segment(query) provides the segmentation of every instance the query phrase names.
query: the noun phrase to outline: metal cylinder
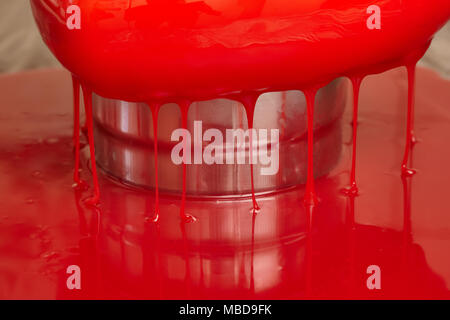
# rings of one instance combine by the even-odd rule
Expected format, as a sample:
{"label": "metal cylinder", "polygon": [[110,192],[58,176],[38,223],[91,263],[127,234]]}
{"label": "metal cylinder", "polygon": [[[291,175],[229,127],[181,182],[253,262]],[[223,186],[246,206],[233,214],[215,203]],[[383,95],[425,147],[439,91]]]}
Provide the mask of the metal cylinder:
{"label": "metal cylinder", "polygon": [[[144,103],[131,103],[94,96],[94,115],[96,154],[98,165],[107,173],[125,183],[146,188],[154,188],[154,177],[155,173],[154,158],[152,117],[150,108]],[[301,91],[268,92],[260,96],[257,102],[254,118],[254,129],[267,129],[270,137],[270,130],[279,130],[279,169],[275,175],[261,175],[261,169],[266,166],[258,162],[254,166],[255,192],[266,192],[301,184],[306,181],[307,159],[307,122],[305,97]],[[336,164],[341,152],[341,118],[347,99],[348,83],[342,79],[337,79],[319,91],[316,97],[314,128],[315,141],[314,146],[314,168],[316,176],[324,175]],[[193,164],[187,166],[187,193],[191,195],[212,196],[232,196],[248,194],[251,190],[248,143],[245,164]],[[160,190],[164,192],[179,192],[182,187],[182,166],[174,164],[170,154],[177,142],[171,141],[171,136],[174,130],[181,128],[181,114],[177,104],[166,104],[161,108],[158,123],[158,149]],[[194,137],[194,121],[201,121],[203,132],[212,128],[219,130],[225,138],[227,129],[248,129],[245,108],[238,102],[225,99],[217,99],[212,101],[195,102],[189,107],[188,122],[188,130]],[[267,142],[259,140],[253,147],[258,156],[262,147],[268,147]],[[207,144],[203,141],[203,151]]]}

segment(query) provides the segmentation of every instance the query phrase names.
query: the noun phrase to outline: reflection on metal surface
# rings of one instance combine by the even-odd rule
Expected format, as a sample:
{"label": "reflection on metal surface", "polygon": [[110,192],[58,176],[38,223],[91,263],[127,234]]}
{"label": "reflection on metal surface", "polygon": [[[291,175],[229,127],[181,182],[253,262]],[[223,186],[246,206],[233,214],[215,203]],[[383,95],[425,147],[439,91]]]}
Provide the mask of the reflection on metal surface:
{"label": "reflection on metal surface", "polygon": [[[147,105],[111,100],[97,96],[94,102],[94,115],[96,131],[96,157],[101,168],[123,182],[150,188],[154,187],[153,129],[150,109]],[[258,192],[271,191],[304,183],[306,179],[306,158],[307,154],[305,97],[300,91],[289,91],[262,94],[257,103],[254,126],[258,129],[278,129],[280,133],[280,169],[276,175],[264,176],[259,174],[262,164],[255,165],[255,187]],[[348,83],[339,79],[319,91],[317,98],[315,131],[317,139],[315,145],[316,175],[322,176],[335,166],[341,153],[341,117],[347,98]],[[247,155],[246,165],[231,164],[217,165],[198,164],[187,166],[187,192],[194,195],[210,195],[221,196],[245,194],[250,192],[250,167]],[[167,104],[160,110],[158,131],[160,188],[165,191],[176,192],[181,188],[182,166],[175,165],[171,159],[171,150],[176,143],[170,141],[171,133],[181,127],[180,111],[176,104]],[[219,99],[210,101],[192,103],[189,111],[188,128],[193,136],[193,121],[202,121],[203,130],[214,128],[220,130],[225,137],[225,129],[248,128],[244,107],[239,103],[231,100]]]}

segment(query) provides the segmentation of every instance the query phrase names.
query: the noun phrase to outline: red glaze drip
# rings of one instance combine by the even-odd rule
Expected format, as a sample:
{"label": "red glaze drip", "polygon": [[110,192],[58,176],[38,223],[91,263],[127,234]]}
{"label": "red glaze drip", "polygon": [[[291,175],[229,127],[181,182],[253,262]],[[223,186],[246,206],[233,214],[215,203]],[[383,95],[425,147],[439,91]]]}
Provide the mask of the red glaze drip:
{"label": "red glaze drip", "polygon": [[408,109],[407,113],[406,140],[404,156],[402,164],[402,175],[411,176],[417,172],[413,169],[408,167],[408,163],[410,159],[410,153],[413,146],[416,140],[414,136],[414,111],[415,89],[415,75],[416,63],[406,65],[408,76]]}
{"label": "red glaze drip", "polygon": [[73,94],[73,111],[74,115],[73,124],[74,122],[73,129],[74,129],[73,134],[73,139],[75,155],[74,175],[73,178],[75,183],[74,187],[79,187],[82,182],[80,178],[80,171],[79,173],[80,165],[80,84],[78,80],[75,76],[72,76]]}
{"label": "red glaze drip", "polygon": [[253,131],[254,115],[257,101],[260,96],[256,93],[246,93],[239,96],[239,101],[243,104],[246,111],[249,133],[249,158],[251,179],[251,183],[252,205],[253,205],[252,212],[253,214],[257,214],[260,210],[260,208],[256,200],[254,182],[254,165],[252,160],[254,156],[253,151],[254,153],[253,138]]}
{"label": "red glaze drip", "polygon": [[154,171],[155,179],[155,210],[153,219],[155,222],[159,220],[160,214],[159,203],[159,199],[158,166],[158,117],[161,104],[156,103],[148,103],[152,113],[153,129],[154,151],[154,161],[155,173]]}
{"label": "red glaze drip", "polygon": [[306,213],[307,228],[306,258],[306,271],[305,275],[306,283],[306,292],[307,296],[313,296],[313,277],[314,279],[313,270],[313,222],[315,207],[318,203],[318,199],[315,191],[314,180],[314,138],[313,134],[314,130],[314,114],[315,100],[318,89],[316,88],[304,89],[304,94],[306,99],[307,115],[308,150],[307,169],[307,180],[305,190],[304,201]]}
{"label": "red glaze drip", "polygon": [[358,119],[359,99],[359,95],[361,83],[364,78],[356,76],[350,78],[352,83],[353,93],[353,120],[352,127],[353,125],[352,142],[352,160],[350,178],[350,186],[344,191],[348,194],[357,195],[358,193],[358,189],[356,181],[356,160],[357,138]]}
{"label": "red glaze drip", "polygon": [[308,135],[308,149],[307,172],[307,179],[304,200],[306,206],[314,206],[318,201],[314,186],[314,158],[313,154],[314,150],[314,138],[313,134],[314,128],[314,112],[315,100],[317,89],[310,88],[304,91],[307,107]]}
{"label": "red glaze drip", "polygon": [[95,152],[94,138],[93,125],[92,97],[92,91],[84,85],[82,85],[84,100],[87,127],[89,147],[90,151],[91,166],[93,183],[94,191],[94,195],[86,199],[86,203],[94,206],[98,204],[100,197],[100,192],[98,178],[96,163]]}
{"label": "red glaze drip", "polygon": [[[187,166],[185,156],[187,155],[183,154],[183,161],[182,166],[183,170],[182,181],[182,192],[180,212],[180,216],[183,223],[193,222],[197,219],[193,216],[185,213],[186,195],[186,188],[187,170]],[[183,100],[178,102],[179,108],[180,106],[182,124],[182,128],[187,130],[187,124],[189,108],[191,104],[191,102],[187,100]],[[186,148],[191,146],[186,146],[185,149],[186,151]],[[186,142],[186,138],[183,140]]]}

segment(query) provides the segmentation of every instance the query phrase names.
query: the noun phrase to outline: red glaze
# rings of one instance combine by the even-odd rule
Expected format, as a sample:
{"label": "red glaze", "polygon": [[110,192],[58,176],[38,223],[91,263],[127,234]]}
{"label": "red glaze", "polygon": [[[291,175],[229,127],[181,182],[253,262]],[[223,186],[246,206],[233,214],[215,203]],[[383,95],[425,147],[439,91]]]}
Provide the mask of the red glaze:
{"label": "red glaze", "polygon": [[411,175],[415,174],[415,170],[408,167],[408,162],[410,158],[410,151],[415,141],[414,134],[414,115],[415,81],[415,73],[416,63],[412,64],[408,64],[406,68],[408,73],[408,106],[407,121],[406,132],[407,130],[406,138],[405,151],[403,160],[402,165],[402,175]]}
{"label": "red glaze", "polygon": [[81,149],[80,142],[80,84],[78,80],[72,75],[73,92],[74,122],[74,130],[73,134],[74,140],[75,162],[74,173],[74,179],[75,187],[79,187],[82,183],[82,182],[79,176],[80,158],[80,147]]}
{"label": "red glaze", "polygon": [[[291,189],[257,198],[262,214],[248,215],[251,198],[213,201],[186,197],[186,211],[198,218],[196,223],[184,224],[179,219],[181,200],[161,195],[159,204],[161,213],[158,223],[154,223],[155,203],[153,192],[129,188],[100,174],[101,200],[99,207],[86,206],[82,199],[92,194],[92,183],[89,190],[72,189],[73,150],[72,145],[72,113],[70,76],[63,72],[46,71],[0,77],[0,150],[0,298],[152,298],[156,299],[185,298],[449,298],[450,276],[450,224],[448,192],[450,149],[444,147],[450,139],[449,120],[450,83],[423,69],[417,69],[417,116],[415,131],[422,140],[414,148],[409,165],[417,169],[417,175],[400,177],[398,168],[403,159],[399,147],[403,146],[407,99],[407,75],[403,68],[380,75],[367,77],[361,85],[358,136],[358,197],[344,195],[339,191],[348,185],[352,146],[348,145],[337,167],[328,176],[315,180],[315,189],[321,200],[315,207],[300,206],[305,188]],[[66,268],[74,263],[82,269],[82,291],[68,291]],[[367,267],[373,264],[381,266],[381,291],[371,291],[366,288]],[[81,157],[81,178],[91,182],[88,147],[83,147]],[[345,124],[343,133],[346,141],[352,141],[352,127]],[[348,105],[343,121],[350,124],[353,117],[351,105]]]}
{"label": "red glaze", "polygon": [[[246,110],[249,128],[253,128],[253,115],[258,94],[262,91],[305,88],[308,104],[308,175],[305,198],[306,205],[316,204],[317,199],[314,189],[313,150],[313,122],[315,93],[320,86],[339,76],[346,75],[358,78],[399,65],[416,63],[428,46],[432,35],[450,17],[450,3],[446,0],[440,0],[425,4],[419,0],[402,1],[398,0],[370,2],[366,0],[333,1],[310,1],[301,4],[286,2],[274,4],[270,1],[252,0],[235,3],[213,0],[186,3],[182,0],[146,1],[146,4],[129,2],[71,1],[31,0],[35,16],[45,41],[57,58],[91,90],[106,97],[132,101],[151,101],[150,104],[172,101],[179,102],[185,124],[190,101],[227,95],[243,102]],[[81,7],[81,30],[71,30],[65,25],[69,16],[65,11],[71,3]],[[369,16],[368,7],[375,4],[381,8],[382,24],[381,30],[369,30],[366,23]],[[412,173],[405,165],[411,141],[412,105],[410,101],[408,124],[408,137],[402,171]],[[253,213],[260,211],[254,192],[253,164],[251,165],[251,178]],[[355,161],[353,159],[350,192],[357,193],[355,174]],[[183,164],[182,204],[186,196],[186,165]],[[357,100],[355,97],[354,134],[354,149],[356,144]],[[183,219],[187,218],[183,204],[180,213]],[[94,182],[98,179],[93,161]],[[97,201],[99,191],[97,187],[93,200]],[[94,139],[90,133],[90,145]]]}
{"label": "red glaze", "polygon": [[[407,65],[409,82],[407,129],[407,139],[402,173],[413,173],[407,166],[413,140],[414,66],[426,49],[434,32],[447,20],[450,14],[450,4],[445,0],[440,0],[425,4],[419,0],[402,1],[398,0],[386,1],[349,0],[344,4],[340,1],[312,1],[300,4],[284,2],[275,4],[265,1],[244,1],[237,4],[214,0],[204,2],[156,1],[135,5],[131,2],[75,1],[82,9],[82,30],[70,32],[65,25],[67,1],[32,0],[34,12],[45,41],[62,63],[83,82],[94,191],[94,197],[87,202],[94,205],[99,199],[99,184],[96,170],[93,135],[91,91],[107,97],[133,101],[151,101],[150,106],[170,101],[177,101],[182,111],[182,127],[187,128],[187,112],[191,101],[227,95],[243,102],[247,112],[248,126],[252,128],[254,110],[258,94],[264,91],[286,89],[305,89],[308,114],[308,177],[304,196],[306,207],[296,209],[288,200],[287,207],[305,217],[304,229],[297,230],[306,240],[304,259],[305,280],[297,283],[295,275],[288,275],[286,279],[293,282],[289,297],[311,297],[331,294],[326,290],[322,292],[315,282],[315,275],[321,267],[315,257],[317,221],[328,214],[328,219],[333,220],[338,201],[331,195],[327,187],[318,188],[326,203],[317,204],[313,165],[313,148],[314,100],[318,88],[336,77],[346,75],[351,76],[354,90],[353,141],[349,200],[350,278],[348,289],[351,297],[357,288],[355,267],[357,234],[355,234],[356,156],[359,80],[368,74],[380,72],[398,65]],[[200,222],[191,228],[202,230],[202,210],[210,214],[216,209],[204,201],[200,201],[198,213],[186,214],[186,165],[183,165],[183,189],[179,211],[182,219],[180,225],[181,239],[182,257],[185,266],[184,275],[185,298],[199,297],[199,290],[193,290],[192,245],[186,223],[200,218]],[[411,245],[411,180],[402,175],[404,216],[401,266],[408,269]],[[256,229],[258,206],[254,192],[252,167],[252,197],[253,211],[251,227],[249,290],[230,291],[236,294],[244,292],[252,297],[258,296],[255,267],[256,245],[258,241]],[[161,231],[173,232],[173,225],[161,230],[163,223],[158,215],[161,210],[157,186],[155,208],[151,220],[157,224],[157,267],[152,267],[154,277],[161,278],[161,273],[170,270],[162,267]],[[374,31],[366,27],[367,7],[374,4],[380,5],[382,13],[382,29]],[[114,211],[119,203],[126,200],[125,192],[110,199],[111,186],[106,180],[102,186],[107,195],[103,197],[104,206]],[[431,279],[422,293],[447,294],[440,281]],[[136,227],[133,222],[118,233],[121,252],[129,241],[123,242],[124,234],[129,227]],[[208,231],[213,248],[217,249],[217,234]],[[132,214],[127,207],[125,211],[117,213],[119,219]],[[200,253],[200,272],[202,283],[204,275],[202,253]],[[331,235],[339,231],[339,223],[330,228]],[[264,219],[271,219],[271,210],[264,210]],[[204,223],[211,225],[217,217],[208,217]],[[143,254],[148,256],[156,251],[146,248]],[[156,107],[151,107],[155,123],[157,119]],[[327,243],[333,252],[339,252],[339,248]],[[163,297],[161,281],[159,281],[159,297]],[[106,222],[105,227],[112,228],[115,222]],[[236,284],[245,286],[245,280],[241,279]],[[170,213],[164,212],[164,218],[170,220]],[[220,293],[223,289],[219,286],[213,290]],[[434,277],[431,271],[425,270],[425,274]],[[81,190],[77,190],[75,198],[79,198]],[[96,250],[99,234],[95,235]],[[404,290],[408,280],[402,282]],[[101,212],[95,209],[96,217]],[[203,242],[200,235],[200,249]],[[97,264],[91,269],[98,270]],[[363,237],[371,233],[366,231]]]}
{"label": "red glaze", "polygon": [[307,172],[307,179],[304,199],[306,206],[314,206],[318,200],[315,192],[314,183],[314,167],[313,169],[314,159],[313,155],[314,151],[314,139],[313,135],[314,127],[314,110],[315,100],[317,89],[308,89],[304,91],[307,105],[307,111],[308,127],[307,131],[308,141],[308,149]]}
{"label": "red glaze", "polygon": [[352,135],[353,133],[352,146],[353,146],[352,151],[352,161],[350,177],[350,186],[344,192],[354,195],[358,195],[358,189],[356,181],[356,167],[357,133],[358,121],[359,99],[359,95],[361,83],[363,79],[359,77],[352,77],[351,79],[353,91],[353,123],[352,121],[353,128]]}
{"label": "red glaze", "polygon": [[[247,93],[243,93],[245,94],[240,95],[238,99],[243,105],[245,109],[246,113],[248,128],[250,130],[249,139],[249,151],[250,149],[249,156],[252,160],[254,156],[253,151],[253,137],[254,119],[254,115],[258,98],[258,94]],[[251,178],[251,183],[252,205],[253,205],[252,212],[253,215],[257,214],[260,210],[256,200],[254,182],[254,167],[252,162],[250,160]]]}
{"label": "red glaze", "polygon": [[155,176],[155,211],[153,221],[156,222],[159,220],[160,213],[159,204],[159,185],[158,178],[159,180],[158,171],[158,118],[159,112],[161,105],[153,103],[148,103],[151,110],[152,115],[153,127],[153,134],[154,148]]}
{"label": "red glaze", "polygon": [[[81,6],[81,30],[69,30],[66,25],[68,0],[31,0],[34,13],[45,42],[62,64],[95,92],[106,97],[140,102],[158,99],[170,100],[189,99],[193,101],[244,91],[290,89],[301,89],[312,84],[325,84],[338,76],[380,72],[394,66],[403,65],[409,55],[414,60],[421,55],[433,35],[450,17],[450,2],[446,0],[425,1],[421,0],[311,0],[307,1],[275,0],[247,0],[243,1],[213,0],[187,2],[183,0],[123,1],[75,0],[69,2]],[[381,7],[382,30],[369,30],[365,24],[369,16],[367,9],[371,4]]]}
{"label": "red glaze", "polygon": [[98,204],[100,196],[100,190],[98,181],[98,177],[96,165],[95,155],[94,136],[93,128],[92,95],[92,91],[88,88],[82,85],[86,118],[87,132],[88,139],[89,149],[91,156],[91,164],[92,176],[94,188],[94,195],[86,199],[86,203],[94,206]]}

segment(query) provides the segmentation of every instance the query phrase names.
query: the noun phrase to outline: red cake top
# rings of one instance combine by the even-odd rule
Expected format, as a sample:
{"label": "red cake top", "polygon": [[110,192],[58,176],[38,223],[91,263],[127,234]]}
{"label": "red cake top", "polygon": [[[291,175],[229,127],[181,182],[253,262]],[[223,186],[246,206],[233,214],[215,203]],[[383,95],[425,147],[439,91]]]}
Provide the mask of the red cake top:
{"label": "red cake top", "polygon": [[450,2],[446,0],[423,1],[419,0],[325,0],[303,1],[279,0],[229,0],[187,1],[183,0],[129,1],[81,0],[76,1],[58,0],[32,0],[34,13],[44,39],[55,55],[67,68],[96,92],[107,97],[131,101],[148,101],[155,98],[173,100],[183,98],[198,100],[207,99],[220,95],[244,91],[262,90],[301,89],[309,85],[326,83],[338,76],[359,73],[375,73],[403,63],[408,56],[421,56],[433,35],[450,17]]}

